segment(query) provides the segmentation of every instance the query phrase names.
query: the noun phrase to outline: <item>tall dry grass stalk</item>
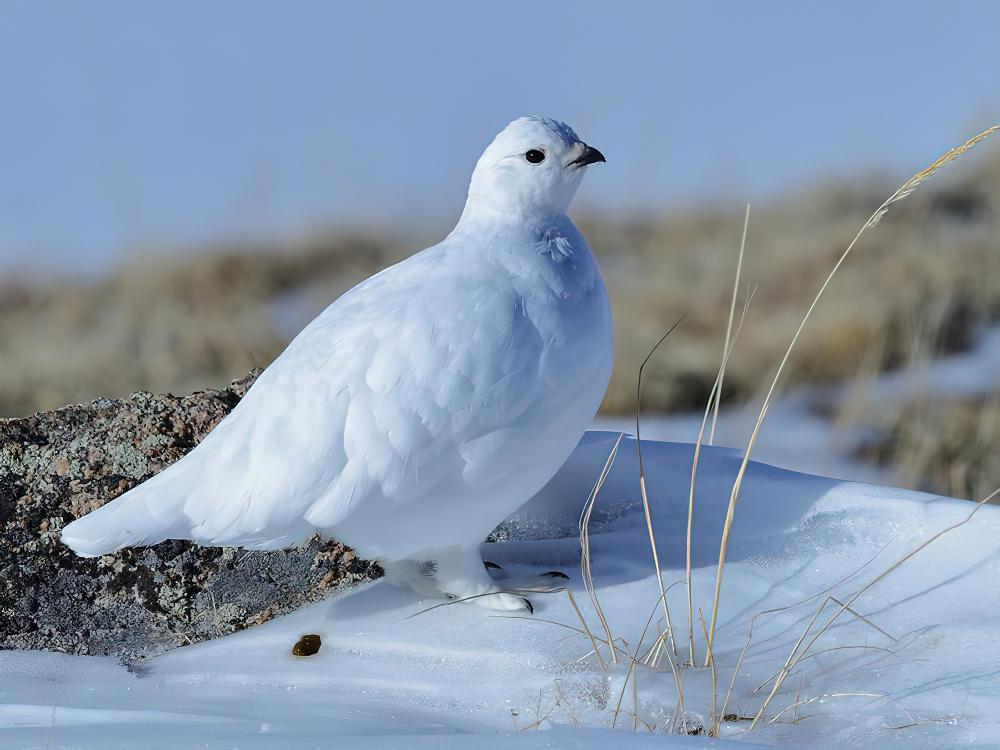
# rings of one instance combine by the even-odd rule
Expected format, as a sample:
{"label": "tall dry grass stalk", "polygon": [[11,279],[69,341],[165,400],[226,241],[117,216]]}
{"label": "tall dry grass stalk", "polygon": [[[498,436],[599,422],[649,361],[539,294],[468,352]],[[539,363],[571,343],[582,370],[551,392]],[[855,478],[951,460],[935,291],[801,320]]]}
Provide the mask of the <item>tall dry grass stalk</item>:
{"label": "tall dry grass stalk", "polygon": [[[709,664],[711,671],[712,704],[710,721],[707,733],[712,737],[718,736],[718,728],[721,723],[721,719],[718,712],[718,695],[717,672],[714,655]],[[699,607],[699,622],[702,628],[703,636],[707,639],[707,631],[702,610]]]}
{"label": "tall dry grass stalk", "polygon": [[[607,671],[607,666],[599,649],[597,641],[585,619],[572,593],[571,589],[567,586],[566,591],[571,605],[589,639],[592,646],[593,652],[597,658],[602,671]],[[612,643],[612,652],[614,650]]]}
{"label": "tall dry grass stalk", "polygon": [[[624,433],[620,433],[609,454],[605,464],[583,508],[579,524],[581,551],[581,573],[586,590],[601,624],[607,636],[607,643],[611,644],[611,656],[614,664],[618,664],[618,657],[613,645],[614,639],[609,625],[606,619],[593,583],[589,537],[589,525],[594,505],[599,494],[615,461]],[[603,660],[598,652],[598,657],[603,665]],[[577,614],[583,619],[577,607]],[[594,649],[598,649],[595,642]]]}
{"label": "tall dry grass stalk", "polygon": [[[673,634],[672,624],[656,545],[646,481],[641,444],[640,422],[642,386],[644,369],[657,350],[683,320],[687,316],[682,316],[666,331],[648,353],[640,365],[637,377],[635,408],[636,438],[636,447],[639,472],[640,491],[655,571],[660,592],[667,634],[667,639],[671,653],[676,656],[677,652]],[[670,665],[674,668],[673,659]]]}
{"label": "tall dry grass stalk", "polygon": [[1000,129],[1000,125],[995,125],[942,155],[930,165],[907,180],[886,200],[876,210],[861,228],[838,259],[815,295],[783,355],[766,395],[750,437],[730,495],[717,564],[715,590],[705,663],[706,667],[712,655],[727,549],[737,500],[752,452],[778,383],[804,328],[828,286],[863,234],[869,229],[875,226],[891,205],[907,197],[919,186],[941,168],[960,157],[984,139]]}
{"label": "tall dry grass stalk", "polygon": [[724,370],[741,331],[754,292],[749,290],[736,331],[732,336],[731,344],[726,347],[717,376],[705,407],[694,449],[689,487],[689,498],[686,533],[685,579],[686,583],[688,612],[689,663],[692,667],[696,664],[694,649],[694,634],[692,580],[693,513],[696,482],[705,430],[710,410],[714,401],[718,404],[717,397],[721,387]]}
{"label": "tall dry grass stalk", "polygon": [[724,380],[726,364],[729,352],[733,344],[732,337],[732,328],[735,314],[736,304],[741,277],[744,254],[746,244],[750,214],[750,204],[747,203],[738,257],[736,273],[734,281],[723,349],[722,363],[718,377],[718,387],[715,394],[708,444],[713,446]]}

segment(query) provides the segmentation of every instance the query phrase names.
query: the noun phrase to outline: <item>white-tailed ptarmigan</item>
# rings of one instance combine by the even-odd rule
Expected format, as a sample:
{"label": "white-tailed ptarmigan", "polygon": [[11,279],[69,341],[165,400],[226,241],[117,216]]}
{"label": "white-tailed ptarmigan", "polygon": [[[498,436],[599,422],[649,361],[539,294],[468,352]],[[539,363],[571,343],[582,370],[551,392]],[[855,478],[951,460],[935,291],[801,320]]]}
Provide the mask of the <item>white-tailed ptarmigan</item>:
{"label": "white-tailed ptarmigan", "polygon": [[499,610],[531,609],[529,601],[501,591],[485,569],[477,548],[492,529],[540,489],[568,457],[590,423],[604,395],[612,367],[613,343],[611,313],[605,287],[590,248],[565,213],[589,164],[605,160],[566,125],[548,118],[517,118],[496,137],[475,165],[462,218],[445,240],[365,280],[335,301],[302,331],[258,379],[235,409],[190,453],[149,480],[62,530],[62,541],[80,555],[94,556],[169,539],[189,539],[203,545],[272,549],[294,546],[317,533],[338,539],[383,566],[389,579],[425,594],[466,598]]}

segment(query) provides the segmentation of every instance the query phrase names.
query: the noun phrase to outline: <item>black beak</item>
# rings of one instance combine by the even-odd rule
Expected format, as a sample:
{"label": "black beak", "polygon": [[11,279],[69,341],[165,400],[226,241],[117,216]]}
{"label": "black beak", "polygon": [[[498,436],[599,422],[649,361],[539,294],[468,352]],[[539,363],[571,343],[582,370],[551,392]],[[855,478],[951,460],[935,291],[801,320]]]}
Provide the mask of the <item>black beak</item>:
{"label": "black beak", "polygon": [[599,150],[588,145],[584,144],[584,151],[578,158],[569,163],[570,165],[580,167],[599,162],[607,162],[604,156]]}

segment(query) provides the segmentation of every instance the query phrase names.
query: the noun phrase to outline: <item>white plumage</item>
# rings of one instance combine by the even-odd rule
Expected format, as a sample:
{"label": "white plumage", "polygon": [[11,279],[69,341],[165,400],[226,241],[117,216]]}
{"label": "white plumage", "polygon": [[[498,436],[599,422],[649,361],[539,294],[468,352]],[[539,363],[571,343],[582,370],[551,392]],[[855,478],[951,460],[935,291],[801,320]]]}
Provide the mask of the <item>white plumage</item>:
{"label": "white plumage", "polygon": [[[343,295],[310,323],[263,373],[236,408],[189,454],[150,480],[62,530],[62,540],[80,555],[93,556],[171,538],[190,539],[202,544],[271,549],[294,545],[317,533],[334,537],[382,564],[391,578],[425,593],[467,597],[498,591],[478,555],[478,545],[497,524],[539,490],[564,462],[596,413],[610,377],[613,347],[610,309],[601,275],[589,247],[565,213],[588,164],[604,158],[560,122],[523,117],[511,123],[485,151],[475,168],[462,218],[447,239],[366,280]],[[499,593],[475,601],[505,610],[531,606],[521,598]]]}

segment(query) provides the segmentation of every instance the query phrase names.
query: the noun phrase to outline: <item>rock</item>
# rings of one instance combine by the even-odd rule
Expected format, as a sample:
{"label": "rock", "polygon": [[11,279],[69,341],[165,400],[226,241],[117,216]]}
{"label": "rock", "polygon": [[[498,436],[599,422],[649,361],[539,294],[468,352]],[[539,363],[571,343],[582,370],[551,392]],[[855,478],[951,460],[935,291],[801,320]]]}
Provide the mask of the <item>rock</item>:
{"label": "rock", "polygon": [[321,644],[321,636],[317,634],[307,634],[302,636],[293,646],[292,650],[292,654],[296,656],[311,656],[316,654],[320,650]]}
{"label": "rock", "polygon": [[254,371],[225,389],[201,391],[184,397],[139,392],[124,400],[102,399],[24,418],[0,420],[0,648],[45,649],[81,654],[115,655],[127,663],[182,645],[241,630],[320,599],[337,588],[380,575],[377,565],[361,560],[342,544],[315,538],[299,548],[270,552],[201,547],[182,541],[168,541],[149,548],[129,549],[95,559],[80,558],[58,541],[62,526],[115,498],[157,473],[193,448],[237,404],[261,371]]}

